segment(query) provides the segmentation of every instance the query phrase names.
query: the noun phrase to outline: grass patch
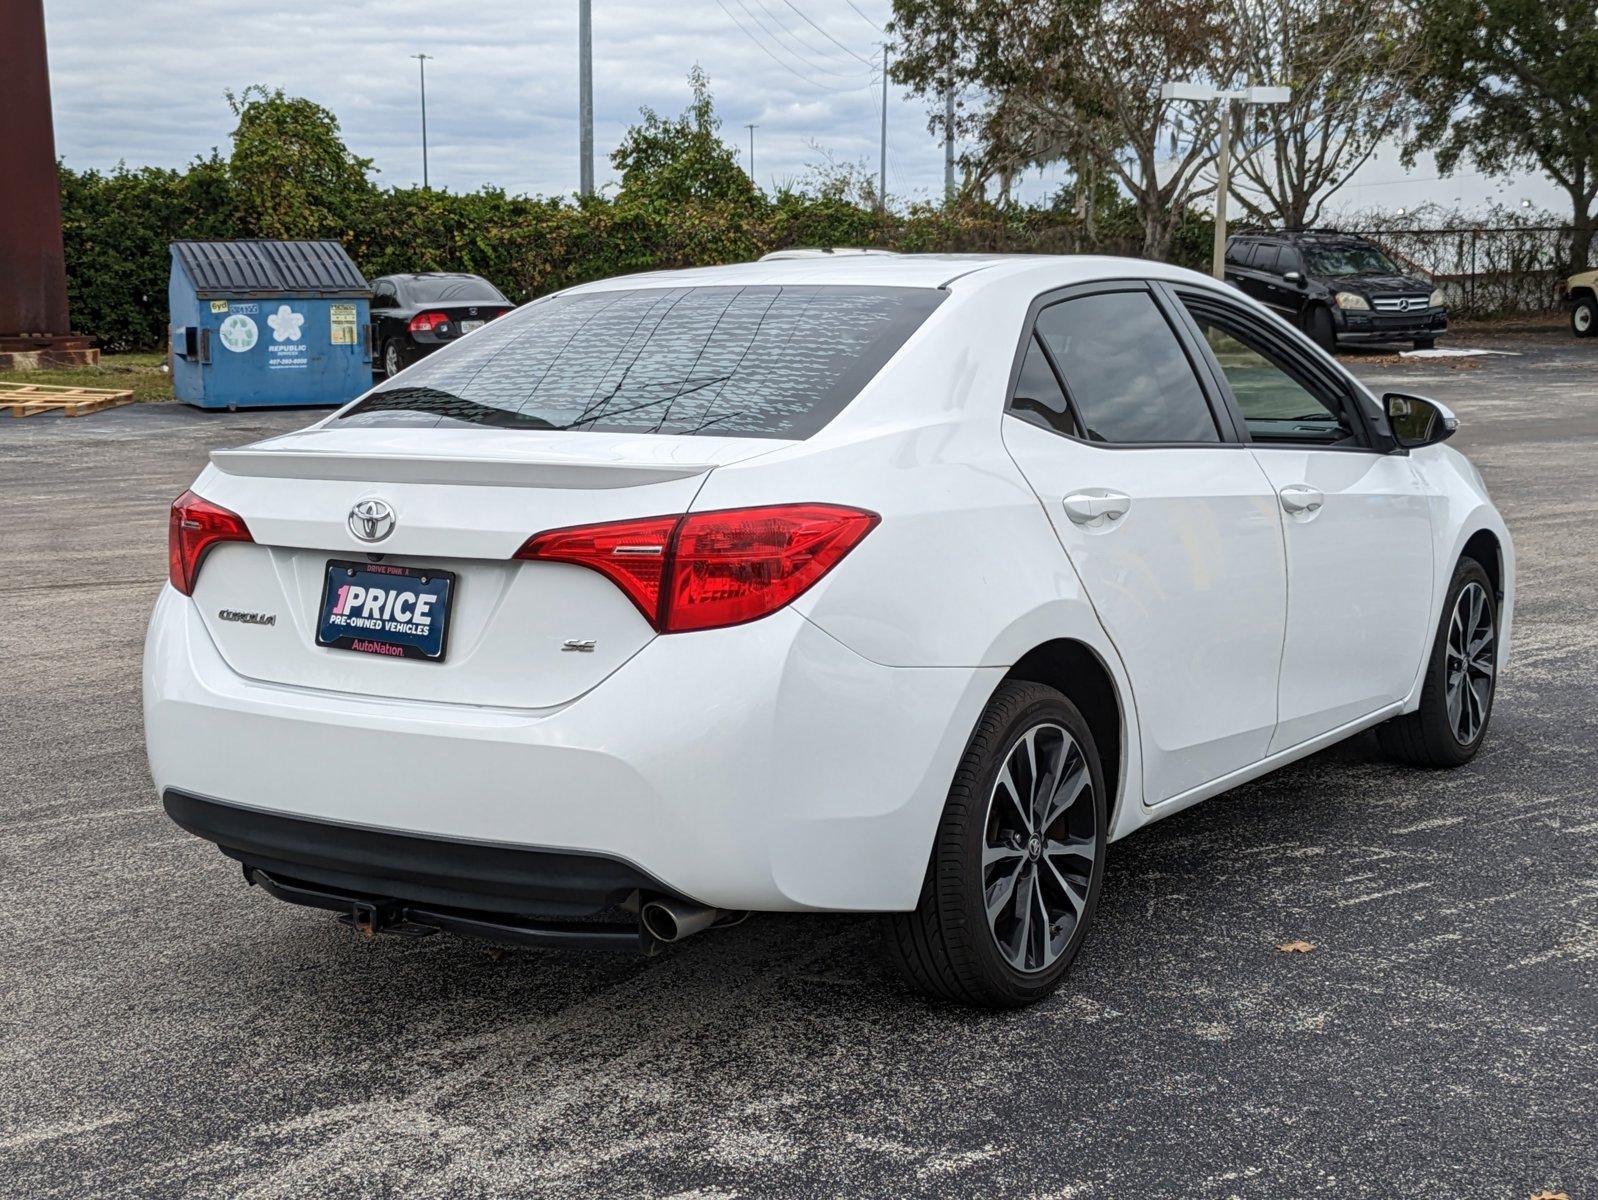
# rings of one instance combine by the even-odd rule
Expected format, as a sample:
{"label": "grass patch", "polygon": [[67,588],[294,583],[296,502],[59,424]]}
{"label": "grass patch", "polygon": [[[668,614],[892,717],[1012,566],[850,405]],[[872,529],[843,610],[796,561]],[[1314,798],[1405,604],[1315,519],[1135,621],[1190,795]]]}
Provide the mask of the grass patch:
{"label": "grass patch", "polygon": [[132,389],[136,400],[141,402],[168,401],[172,399],[171,379],[162,369],[166,357],[159,353],[128,353],[102,356],[100,364],[94,367],[66,367],[36,370],[0,371],[0,381],[93,388]]}

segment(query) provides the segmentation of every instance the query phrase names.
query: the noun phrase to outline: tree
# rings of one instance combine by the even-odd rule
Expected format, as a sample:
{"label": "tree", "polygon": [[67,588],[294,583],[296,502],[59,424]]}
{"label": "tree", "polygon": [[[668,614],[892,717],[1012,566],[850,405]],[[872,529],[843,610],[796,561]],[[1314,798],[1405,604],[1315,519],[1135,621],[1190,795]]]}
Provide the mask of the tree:
{"label": "tree", "polygon": [[[1214,159],[1216,112],[1184,105],[1179,111],[1159,98],[1160,83],[1173,79],[1230,81],[1236,68],[1233,29],[1224,0],[896,0],[891,28],[898,38],[893,78],[941,101],[945,87],[971,87],[990,99],[967,123],[978,144],[979,177],[999,177],[1003,191],[1011,177],[1026,167],[1064,161],[1090,176],[1095,168],[1120,182],[1135,203],[1143,226],[1143,254],[1165,258],[1186,207],[1214,189],[1204,175]],[[1162,158],[1161,149],[1175,130],[1181,130],[1170,155]]]}
{"label": "tree", "polygon": [[688,107],[675,119],[664,118],[647,106],[641,109],[642,122],[629,128],[619,147],[611,154],[611,162],[621,173],[620,198],[637,198],[675,205],[690,203],[750,203],[756,195],[755,187],[739,164],[737,151],[719,138],[720,119],[716,116],[707,76],[697,64],[687,76],[694,97]]}
{"label": "tree", "polygon": [[1575,233],[1572,244],[1573,267],[1585,268],[1591,260],[1598,196],[1598,11],[1590,0],[1409,0],[1418,23],[1425,66],[1411,86],[1423,114],[1404,146],[1407,164],[1423,151],[1432,150],[1442,171],[1449,174],[1466,158],[1488,175],[1537,168],[1552,178],[1569,196]]}
{"label": "tree", "polygon": [[1295,228],[1314,224],[1325,201],[1407,120],[1406,91],[1420,59],[1408,14],[1401,8],[1342,0],[1236,0],[1233,12],[1242,73],[1246,82],[1290,86],[1293,94],[1290,104],[1248,108],[1234,180],[1239,204],[1253,217]]}
{"label": "tree", "polygon": [[353,155],[342,141],[337,117],[324,107],[304,98],[286,96],[281,88],[270,91],[260,85],[251,85],[238,94],[225,93],[237,121],[229,167],[240,226],[258,236],[273,238],[340,238],[347,234],[360,207],[374,190],[368,178],[373,161]]}

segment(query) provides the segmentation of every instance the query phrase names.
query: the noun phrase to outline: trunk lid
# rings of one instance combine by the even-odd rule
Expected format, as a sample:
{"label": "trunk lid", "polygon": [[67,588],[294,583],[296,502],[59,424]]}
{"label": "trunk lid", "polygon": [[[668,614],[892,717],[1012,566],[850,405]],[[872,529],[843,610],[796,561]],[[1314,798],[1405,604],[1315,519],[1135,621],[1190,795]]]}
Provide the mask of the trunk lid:
{"label": "trunk lid", "polygon": [[[650,625],[617,586],[596,571],[568,564],[518,561],[511,557],[532,534],[573,525],[686,512],[709,471],[789,444],[778,440],[459,428],[316,428],[215,454],[194,490],[244,518],[254,541],[216,546],[204,561],[193,595],[203,620],[224,659],[241,675],[264,682],[402,700],[540,709],[565,703],[602,681],[655,636]],[[391,566],[455,572],[443,661],[387,657],[319,646],[316,637],[329,561],[379,562]],[[358,501],[381,499],[394,513],[393,531],[378,543],[363,543],[351,530],[350,513]],[[566,642],[590,642],[592,649],[566,649]]]}

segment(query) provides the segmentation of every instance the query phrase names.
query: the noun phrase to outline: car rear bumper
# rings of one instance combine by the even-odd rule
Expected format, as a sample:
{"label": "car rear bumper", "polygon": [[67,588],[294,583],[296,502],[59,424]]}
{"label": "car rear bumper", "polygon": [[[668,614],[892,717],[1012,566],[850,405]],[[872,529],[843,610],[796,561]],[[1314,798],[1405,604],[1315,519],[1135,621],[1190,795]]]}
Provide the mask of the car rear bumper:
{"label": "car rear bumper", "polygon": [[169,788],[161,796],[167,815],[186,831],[211,842],[250,871],[364,896],[379,896],[456,909],[519,915],[590,914],[624,903],[635,892],[669,895],[669,888],[629,864],[599,854],[564,853],[513,846],[398,833],[238,806]]}
{"label": "car rear bumper", "polygon": [[[257,813],[448,843],[604,859],[602,887],[521,883],[511,908],[470,899],[484,889],[467,872],[452,886],[447,868],[407,882],[407,898],[458,902],[499,911],[529,911],[541,902],[585,905],[647,879],[653,888],[722,909],[886,911],[913,908],[954,766],[1002,668],[888,668],[865,660],[789,609],[741,627],[655,638],[606,681],[570,703],[543,710],[413,702],[264,684],[238,675],[221,659],[192,601],[167,587],[155,607],[145,651],[144,707],[151,770],[158,790]],[[361,851],[312,860],[280,847],[234,845],[195,823],[187,826],[248,862],[251,854],[289,878],[311,879],[367,894]],[[394,877],[394,866],[379,864],[378,880]]]}

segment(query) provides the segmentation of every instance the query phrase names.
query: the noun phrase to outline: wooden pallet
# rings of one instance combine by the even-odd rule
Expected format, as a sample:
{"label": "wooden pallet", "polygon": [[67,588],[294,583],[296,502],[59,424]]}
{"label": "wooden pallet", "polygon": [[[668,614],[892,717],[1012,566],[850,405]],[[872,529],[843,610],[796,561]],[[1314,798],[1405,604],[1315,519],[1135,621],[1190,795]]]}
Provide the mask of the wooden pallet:
{"label": "wooden pallet", "polygon": [[8,409],[12,417],[24,417],[57,410],[67,417],[77,417],[134,402],[133,390],[98,389],[55,385],[0,382],[0,408]]}

